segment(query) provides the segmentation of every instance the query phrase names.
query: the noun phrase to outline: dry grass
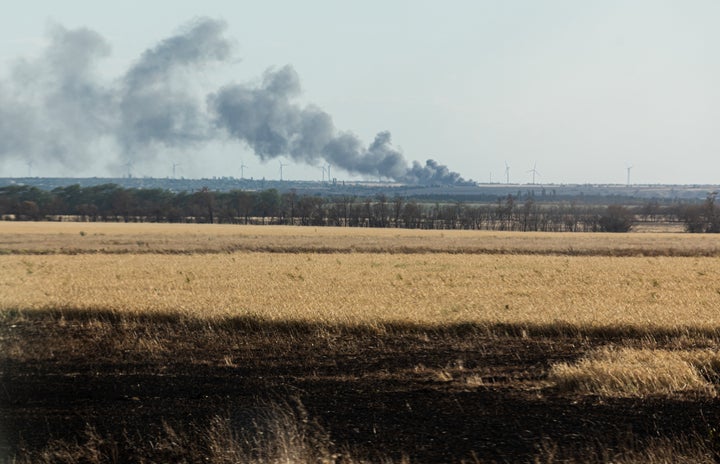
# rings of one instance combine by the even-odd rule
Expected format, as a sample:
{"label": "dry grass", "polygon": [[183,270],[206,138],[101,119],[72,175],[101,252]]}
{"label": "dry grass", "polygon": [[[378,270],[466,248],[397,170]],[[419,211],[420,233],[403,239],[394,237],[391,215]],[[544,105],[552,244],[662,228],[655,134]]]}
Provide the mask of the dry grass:
{"label": "dry grass", "polygon": [[[161,432],[156,436],[139,439],[124,433],[120,442],[114,437],[103,436],[92,427],[87,427],[82,441],[70,442],[63,440],[53,440],[43,449],[34,452],[26,451],[12,461],[18,464],[91,464],[133,462],[157,463],[178,462],[203,462],[215,464],[233,464],[237,463],[258,464],[291,464],[310,463],[331,464],[335,463],[358,464],[371,461],[354,458],[348,450],[336,450],[327,433],[307,415],[302,404],[272,403],[257,408],[257,415],[250,428],[238,428],[229,418],[216,416],[203,426],[186,426],[179,428],[163,422]],[[391,463],[391,459],[384,459],[380,462]],[[127,455],[128,450],[132,450],[132,455]]]}
{"label": "dry grass", "polygon": [[720,327],[720,261],[712,258],[625,258],[516,255],[394,254],[314,254],[236,253],[207,255],[124,254],[120,255],[9,255],[0,257],[0,311],[43,309],[104,309],[124,313],[174,313],[204,318],[255,317],[272,321],[307,321],[347,324],[421,323],[441,325],[459,323],[553,325],[562,324],[584,328],[627,326],[651,330],[659,328],[678,330],[687,327],[713,331]]}
{"label": "dry grass", "polygon": [[720,354],[706,350],[676,351],[654,349],[618,348],[610,346],[589,353],[574,364],[558,363],[552,367],[549,377],[561,390],[615,397],[641,397],[651,395],[669,395],[679,393],[693,392],[704,395],[715,396],[716,392],[714,387],[703,374],[714,373],[720,363]]}
{"label": "dry grass", "polygon": [[406,253],[441,252],[458,253],[598,255],[609,256],[720,256],[720,234],[638,233],[618,234],[584,233],[531,233],[482,231],[381,229],[358,228],[176,224],[8,222],[0,222],[0,254],[95,253],[213,253],[234,251],[313,252],[375,252]]}
{"label": "dry grass", "polygon": [[[129,460],[146,463],[185,462],[204,462],[214,464],[308,464],[313,463],[330,464],[393,463],[390,458],[377,456],[372,459],[355,457],[348,449],[337,450],[322,428],[287,405],[272,404],[262,411],[252,430],[237,429],[228,418],[216,416],[203,428],[193,427],[190,432],[184,429],[177,429],[164,422],[162,432],[137,442],[124,433],[122,443],[113,438],[101,435],[93,427],[87,426],[82,441],[73,442],[53,440],[43,449],[36,451],[24,451],[11,462],[18,464],[82,464],[121,463]],[[682,438],[656,438],[647,443],[639,443],[629,436],[628,442],[619,449],[614,449],[601,442],[587,444],[581,449],[560,449],[554,442],[546,441],[532,459],[535,464],[577,463],[592,464],[716,464],[716,451],[704,437]],[[398,462],[408,464],[410,460],[402,457]],[[475,457],[476,464],[486,462]],[[133,451],[132,455],[126,455],[128,449]]]}
{"label": "dry grass", "polygon": [[560,450],[554,443],[546,443],[533,461],[534,464],[684,464],[713,464],[717,462],[717,452],[702,437],[682,438],[656,438],[645,444],[633,442],[633,437],[629,437],[628,442],[618,449],[614,449],[601,442],[587,444],[584,449],[574,450],[573,454],[583,456],[581,458],[566,455],[568,450]]}

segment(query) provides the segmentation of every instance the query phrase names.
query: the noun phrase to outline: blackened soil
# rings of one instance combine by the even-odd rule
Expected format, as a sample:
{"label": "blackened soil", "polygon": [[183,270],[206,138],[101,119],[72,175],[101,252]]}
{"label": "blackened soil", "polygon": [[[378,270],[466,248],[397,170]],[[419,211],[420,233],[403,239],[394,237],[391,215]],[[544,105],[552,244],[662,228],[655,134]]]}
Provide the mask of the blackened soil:
{"label": "blackened soil", "polygon": [[[720,418],[720,402],[703,396],[626,399],[607,399],[557,391],[547,381],[548,368],[555,362],[571,360],[607,340],[581,334],[517,335],[484,329],[332,328],[311,325],[231,324],[218,328],[178,321],[102,321],[98,323],[49,317],[10,323],[0,331],[2,354],[0,396],[0,456],[6,461],[22,452],[41,450],[54,438],[79,443],[88,425],[104,436],[132,436],[150,443],[166,423],[178,428],[201,427],[216,416],[228,418],[239,429],[249,428],[263,404],[278,403],[301,404],[310,419],[319,424],[338,449],[352,449],[355,455],[415,462],[531,462],[545,442],[551,443],[568,456],[585,452],[591,446],[612,448],[627,446],[629,436],[636,445],[658,437],[707,436]],[[121,450],[128,462],[138,458],[129,450]]]}

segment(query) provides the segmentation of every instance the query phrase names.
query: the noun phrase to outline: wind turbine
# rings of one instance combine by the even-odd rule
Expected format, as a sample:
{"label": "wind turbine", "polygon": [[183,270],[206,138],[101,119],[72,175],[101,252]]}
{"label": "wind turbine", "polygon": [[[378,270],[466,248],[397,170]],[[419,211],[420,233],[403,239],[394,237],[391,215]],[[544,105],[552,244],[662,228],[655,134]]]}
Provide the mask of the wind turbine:
{"label": "wind turbine", "polygon": [[[322,172],[322,181],[324,184],[325,180],[325,174],[326,170],[327,170],[325,166],[321,166]],[[329,177],[328,175],[328,179],[329,181]]]}
{"label": "wind turbine", "polygon": [[331,165],[329,163],[326,165],[327,171],[328,182],[331,182],[332,180],[330,172]]}
{"label": "wind turbine", "polygon": [[536,165],[537,163],[535,162],[532,169],[526,172],[531,173],[532,173],[532,185],[535,185],[536,182],[535,181],[536,175],[540,175],[540,174],[536,169]]}
{"label": "wind turbine", "polygon": [[124,164],[122,166],[127,168],[127,178],[131,178],[132,177],[131,170],[133,166],[133,163],[129,160]]}
{"label": "wind turbine", "polygon": [[26,163],[28,167],[28,176],[29,178],[32,177],[32,170],[33,162],[34,161],[30,160]]}
{"label": "wind turbine", "polygon": [[242,161],[241,162],[241,167],[240,165],[241,175],[241,179],[244,179],[244,168],[246,168],[249,166],[244,165]]}
{"label": "wind turbine", "polygon": [[288,164],[285,164],[280,161],[279,163],[280,169],[280,181],[283,181],[283,167],[288,166]]}
{"label": "wind turbine", "polygon": [[629,187],[631,184],[630,176],[632,168],[635,167],[632,165],[626,165],[627,173],[627,186]]}
{"label": "wind turbine", "polygon": [[510,167],[506,160],[505,164],[505,168],[506,182],[508,185],[510,182]]}
{"label": "wind turbine", "polygon": [[177,163],[173,162],[172,165],[173,180],[174,179],[176,179],[176,167],[181,166],[181,163]]}

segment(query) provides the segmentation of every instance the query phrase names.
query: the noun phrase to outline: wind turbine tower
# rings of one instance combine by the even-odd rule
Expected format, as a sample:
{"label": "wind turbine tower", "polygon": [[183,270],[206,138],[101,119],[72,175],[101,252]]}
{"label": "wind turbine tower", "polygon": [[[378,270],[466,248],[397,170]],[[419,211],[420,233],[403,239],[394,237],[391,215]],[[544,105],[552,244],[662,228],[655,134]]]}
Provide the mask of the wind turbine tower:
{"label": "wind turbine tower", "polygon": [[535,161],[533,168],[530,170],[526,172],[531,173],[532,173],[532,185],[535,185],[536,183],[536,175],[540,175],[536,168],[537,163]]}
{"label": "wind turbine tower", "polygon": [[176,179],[176,167],[180,166],[181,164],[182,163],[177,163],[173,162],[172,165],[172,169],[173,179]]}
{"label": "wind turbine tower", "polygon": [[28,167],[28,176],[29,178],[32,177],[32,171],[33,161],[31,160],[26,163]]}
{"label": "wind turbine tower", "polygon": [[634,166],[630,165],[628,166],[627,167],[627,186],[629,187],[631,184],[631,179],[630,174],[631,176],[631,171]]}
{"label": "wind turbine tower", "polygon": [[510,167],[506,161],[505,164],[505,170],[506,180],[506,184],[510,184]]}
{"label": "wind turbine tower", "polygon": [[281,162],[279,162],[280,172],[280,180],[282,183],[283,179],[283,167],[288,166],[288,164],[285,164]]}
{"label": "wind turbine tower", "polygon": [[131,178],[132,176],[131,169],[132,171],[133,164],[129,159],[128,162],[122,165],[122,166],[127,168],[127,178]]}
{"label": "wind turbine tower", "polygon": [[240,165],[241,175],[241,179],[244,179],[244,169],[248,167],[249,166],[243,164],[241,160],[241,167]]}

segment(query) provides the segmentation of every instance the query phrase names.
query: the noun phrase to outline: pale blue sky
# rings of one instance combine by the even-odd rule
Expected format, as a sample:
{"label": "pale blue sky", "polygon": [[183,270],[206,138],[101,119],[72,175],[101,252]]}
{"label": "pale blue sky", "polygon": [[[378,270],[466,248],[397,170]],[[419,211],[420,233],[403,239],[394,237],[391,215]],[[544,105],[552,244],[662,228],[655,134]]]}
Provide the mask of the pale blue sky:
{"label": "pale blue sky", "polygon": [[[303,88],[297,103],[317,105],[332,116],[336,129],[353,132],[367,145],[379,131],[391,131],[393,144],[409,161],[433,158],[465,177],[480,181],[505,181],[505,162],[509,164],[511,182],[529,183],[535,162],[542,183],[625,183],[628,164],[632,166],[633,183],[720,184],[720,3],[714,0],[562,1],[335,1],[127,1],[120,2],[28,0],[4,7],[0,19],[0,76],[4,81],[19,59],[34,60],[42,55],[50,23],[69,29],[86,27],[100,34],[112,46],[112,53],[101,62],[101,73],[109,82],[124,73],[145,49],[174,34],[191,19],[204,16],[227,22],[225,36],[235,42],[234,61],[205,68],[197,85],[210,91],[224,84],[258,82],[266,68],[293,65]],[[263,164],[242,143],[229,141],[190,150],[174,149],[134,164],[135,175],[170,176],[173,162],[182,163],[177,172],[185,177],[239,175],[241,159],[247,166],[245,176],[278,178],[278,159]],[[121,175],[123,167],[100,156],[93,161],[68,169],[46,161],[33,161],[32,175]],[[27,175],[27,161],[17,154],[0,161],[0,176]],[[285,178],[321,179],[322,169],[293,163],[284,169]],[[359,178],[340,172],[333,172],[334,178]]]}

